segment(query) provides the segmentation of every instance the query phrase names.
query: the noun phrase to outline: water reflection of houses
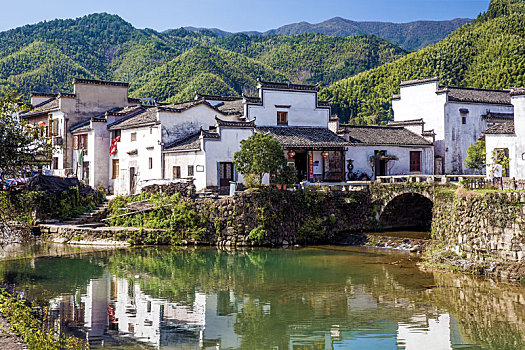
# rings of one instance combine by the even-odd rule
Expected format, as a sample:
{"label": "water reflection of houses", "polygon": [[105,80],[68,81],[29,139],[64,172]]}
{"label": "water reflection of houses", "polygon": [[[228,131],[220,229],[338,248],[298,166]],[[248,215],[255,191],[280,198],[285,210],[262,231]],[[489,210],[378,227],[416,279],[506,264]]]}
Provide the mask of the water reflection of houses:
{"label": "water reflection of houses", "polygon": [[61,329],[77,328],[91,344],[127,344],[140,343],[162,349],[228,349],[241,347],[242,334],[235,333],[236,316],[248,308],[248,301],[278,322],[280,317],[286,317],[286,310],[296,310],[294,303],[309,305],[310,309],[304,315],[304,320],[287,324],[281,335],[285,335],[282,343],[276,343],[277,348],[310,349],[358,348],[372,344],[378,348],[395,348],[399,346],[408,349],[417,349],[431,340],[445,349],[462,343],[457,322],[454,317],[435,310],[415,307],[408,299],[394,296],[376,295],[362,285],[349,285],[344,293],[327,291],[311,294],[300,294],[281,300],[277,303],[255,299],[239,299],[230,291],[209,293],[189,292],[190,298],[184,302],[172,301],[151,296],[140,286],[140,279],[120,279],[107,274],[101,278],[90,281],[82,297],[80,292],[55,299],[51,302],[52,318],[58,322],[62,321]]}
{"label": "water reflection of houses", "polygon": [[91,280],[84,295],[80,297],[80,293],[58,297],[50,301],[51,317],[59,330],[77,330],[92,344],[97,344],[138,342],[164,349],[177,348],[191,349],[214,348],[236,348],[240,346],[240,340],[233,330],[237,309],[234,295],[230,292],[220,292],[207,295],[199,292],[194,293],[193,303],[187,305],[152,297],[141,290],[139,283],[133,280],[116,278],[106,274],[101,278]]}

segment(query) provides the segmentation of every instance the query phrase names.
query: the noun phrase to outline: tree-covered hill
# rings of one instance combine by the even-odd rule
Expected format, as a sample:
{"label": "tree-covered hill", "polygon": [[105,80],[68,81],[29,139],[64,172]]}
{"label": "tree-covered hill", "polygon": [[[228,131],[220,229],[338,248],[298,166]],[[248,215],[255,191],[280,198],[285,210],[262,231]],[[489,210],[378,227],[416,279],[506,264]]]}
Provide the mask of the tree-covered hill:
{"label": "tree-covered hill", "polygon": [[393,94],[399,92],[399,81],[438,76],[441,84],[485,88],[507,88],[515,86],[525,86],[525,0],[492,0],[486,13],[482,14],[472,23],[464,26],[439,43],[379,67],[339,81],[322,90],[323,98],[334,98],[333,112],[338,113],[342,120],[354,123],[379,123],[384,122],[392,117],[390,100]]}
{"label": "tree-covered hill", "polygon": [[350,38],[340,38],[317,34],[286,36],[235,35],[226,38],[209,31],[195,32],[183,29],[160,32],[150,29],[138,30],[118,16],[101,13],[74,19],[49,21],[25,26],[0,33],[0,77],[25,94],[31,91],[52,92],[60,91],[71,92],[73,77],[130,81],[134,96],[145,95],[163,101],[172,101],[188,97],[196,90],[206,93],[240,93],[254,90],[257,77],[300,83],[321,83],[326,85],[335,81],[394,60],[406,54],[402,49],[374,36],[362,36]]}
{"label": "tree-covered hill", "polygon": [[352,37],[336,37],[318,34],[256,36],[249,36],[245,34],[236,34],[217,41],[219,47],[239,53],[259,61],[283,73],[290,82],[314,83],[321,82],[326,85],[341,79],[378,66],[404,56],[408,53],[384,40],[372,35],[368,35]]}
{"label": "tree-covered hill", "polygon": [[287,81],[286,77],[281,73],[262,63],[242,55],[219,48],[209,47],[195,47],[138,79],[132,84],[133,96],[152,96],[163,101],[174,102],[193,98],[195,90],[207,94],[237,95],[243,91],[250,92],[255,91],[258,77],[276,81]]}
{"label": "tree-covered hill", "polygon": [[303,22],[291,24],[266,32],[265,34],[275,34],[286,35],[306,33],[318,33],[335,36],[351,36],[367,34],[373,34],[399,46],[406,50],[411,51],[417,50],[439,41],[458,28],[472,21],[469,19],[457,19],[441,21],[419,21],[404,23],[374,22],[358,22],[339,17],[336,17],[320,23],[314,24]]}

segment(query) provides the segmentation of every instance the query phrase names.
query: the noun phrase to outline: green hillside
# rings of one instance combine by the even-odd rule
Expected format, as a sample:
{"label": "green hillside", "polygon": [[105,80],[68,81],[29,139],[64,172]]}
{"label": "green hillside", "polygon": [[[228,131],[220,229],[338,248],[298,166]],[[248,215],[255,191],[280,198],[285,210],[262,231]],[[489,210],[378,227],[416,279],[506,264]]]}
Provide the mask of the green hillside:
{"label": "green hillside", "polygon": [[150,29],[138,30],[118,16],[106,14],[93,14],[76,19],[56,20],[25,26],[0,33],[0,77],[27,95],[30,91],[53,92],[60,91],[71,92],[71,82],[74,77],[129,81],[134,96],[150,96],[162,101],[173,101],[189,97],[196,89],[205,93],[239,93],[254,91],[257,76],[269,80],[327,84],[394,60],[406,54],[404,50],[379,38],[372,36],[341,38],[318,34],[310,34],[291,36],[256,36],[236,35],[224,38],[210,31],[193,32],[185,29],[179,29],[161,33]]}
{"label": "green hillside", "polygon": [[157,68],[134,82],[132,86],[134,96],[152,96],[160,100],[172,102],[193,98],[195,90],[203,93],[212,94],[238,94],[244,91],[255,91],[257,77],[278,81],[286,81],[286,77],[268,66],[245,56],[219,48],[197,47],[188,51],[169,62]]}
{"label": "green hillside", "polygon": [[353,37],[336,37],[319,34],[281,35],[263,36],[236,34],[217,41],[217,45],[225,49],[233,51],[260,61],[281,72],[292,82],[307,83],[318,83],[329,84],[338,80],[392,61],[407,54],[407,52],[373,35],[368,35]]}
{"label": "green hillside", "polygon": [[485,88],[508,88],[514,86],[525,86],[525,0],[492,0],[486,13],[480,16],[472,23],[462,27],[441,42],[382,66],[339,81],[322,90],[323,98],[334,98],[333,112],[338,113],[342,120],[357,124],[385,122],[392,117],[390,98],[393,94],[399,92],[399,81],[438,76],[441,84]]}

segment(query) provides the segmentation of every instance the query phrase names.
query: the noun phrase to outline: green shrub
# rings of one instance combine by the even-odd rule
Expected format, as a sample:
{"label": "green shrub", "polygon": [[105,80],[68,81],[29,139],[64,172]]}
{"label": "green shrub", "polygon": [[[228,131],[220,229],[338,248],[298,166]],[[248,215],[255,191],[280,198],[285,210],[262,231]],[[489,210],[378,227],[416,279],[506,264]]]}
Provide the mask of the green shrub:
{"label": "green shrub", "polygon": [[58,350],[65,349],[69,350],[88,349],[88,344],[84,341],[73,336],[67,336],[63,334],[57,334],[58,330],[46,328],[47,323],[47,306],[42,309],[43,319],[37,318],[31,307],[22,299],[15,297],[4,291],[0,292],[0,312],[10,324],[11,329],[17,333],[30,350],[35,349]]}
{"label": "green shrub", "polygon": [[321,241],[324,237],[326,229],[324,226],[324,222],[322,218],[318,217],[309,217],[303,224],[297,232],[297,242],[301,244],[311,243],[315,243]]}

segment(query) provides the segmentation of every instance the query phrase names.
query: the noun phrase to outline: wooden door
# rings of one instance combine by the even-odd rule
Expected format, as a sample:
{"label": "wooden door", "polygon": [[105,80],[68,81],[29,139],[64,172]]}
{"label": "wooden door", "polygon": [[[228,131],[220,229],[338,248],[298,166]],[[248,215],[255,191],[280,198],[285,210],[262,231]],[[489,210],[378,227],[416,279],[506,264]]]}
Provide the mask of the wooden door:
{"label": "wooden door", "polygon": [[135,167],[130,167],[129,171],[130,179],[129,178],[130,184],[130,194],[134,194],[135,192],[136,176]]}
{"label": "wooden door", "polygon": [[410,154],[410,172],[421,172],[421,151],[411,151]]}
{"label": "wooden door", "polygon": [[222,187],[229,187],[230,185],[230,181],[233,181],[234,177],[234,174],[233,163],[229,162],[220,162],[219,165],[219,186]]}

